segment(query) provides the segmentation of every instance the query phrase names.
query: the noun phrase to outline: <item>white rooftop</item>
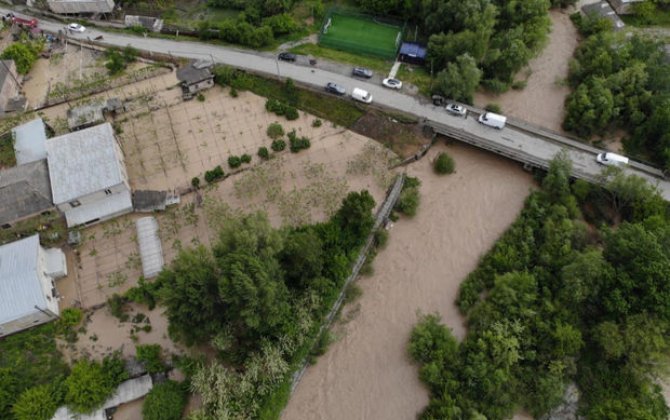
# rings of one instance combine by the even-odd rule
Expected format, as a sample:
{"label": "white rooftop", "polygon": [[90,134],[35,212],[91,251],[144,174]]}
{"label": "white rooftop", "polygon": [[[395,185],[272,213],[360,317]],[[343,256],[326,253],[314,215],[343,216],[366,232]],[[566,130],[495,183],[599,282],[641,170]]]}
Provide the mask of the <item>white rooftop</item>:
{"label": "white rooftop", "polygon": [[133,209],[131,191],[125,190],[119,193],[107,196],[91,203],[67,210],[65,213],[66,220],[68,227],[84,224],[95,219],[105,219],[115,215],[119,215],[131,212]]}
{"label": "white rooftop", "polygon": [[67,134],[47,140],[46,145],[53,200],[56,205],[66,203],[84,196],[119,184],[123,181],[121,163],[118,156],[116,142],[111,124],[107,123]]}
{"label": "white rooftop", "polygon": [[33,313],[36,305],[41,308],[45,308],[47,304],[45,296],[37,273],[39,253],[39,235],[36,235],[0,246],[0,325]]}
{"label": "white rooftop", "polygon": [[14,138],[14,148],[16,157],[17,165],[38,161],[46,158],[47,154],[46,147],[46,135],[44,123],[40,117],[29,122],[16,127],[12,130]]}

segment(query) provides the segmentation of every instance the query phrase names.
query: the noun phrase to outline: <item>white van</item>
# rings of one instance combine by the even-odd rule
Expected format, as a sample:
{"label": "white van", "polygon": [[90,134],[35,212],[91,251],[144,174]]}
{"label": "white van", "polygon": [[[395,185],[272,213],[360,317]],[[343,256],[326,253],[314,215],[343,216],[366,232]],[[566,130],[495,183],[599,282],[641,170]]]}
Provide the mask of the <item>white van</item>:
{"label": "white van", "polygon": [[371,103],[373,99],[371,94],[368,92],[362,89],[358,88],[354,88],[351,95],[353,99],[367,104]]}
{"label": "white van", "polygon": [[596,157],[596,161],[601,164],[609,166],[626,166],[629,162],[629,158],[624,156],[613,153],[599,153]]}
{"label": "white van", "polygon": [[505,126],[507,118],[504,116],[490,112],[485,113],[481,114],[478,120],[481,123],[488,126],[493,127],[497,129],[501,129]]}

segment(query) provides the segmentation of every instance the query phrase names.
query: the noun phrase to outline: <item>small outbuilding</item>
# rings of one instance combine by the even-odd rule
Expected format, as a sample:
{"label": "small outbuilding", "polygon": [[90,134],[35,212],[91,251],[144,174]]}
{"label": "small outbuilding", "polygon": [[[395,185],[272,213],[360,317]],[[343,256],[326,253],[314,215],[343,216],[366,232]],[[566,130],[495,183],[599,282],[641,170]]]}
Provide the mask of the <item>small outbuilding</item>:
{"label": "small outbuilding", "polygon": [[17,165],[20,165],[46,159],[46,129],[43,121],[40,117],[29,122],[16,127],[12,130],[12,134],[14,142],[14,148]]}
{"label": "small outbuilding", "polygon": [[17,222],[54,210],[50,182],[49,173],[46,160],[39,160],[14,167],[0,172],[0,228],[9,229]]}
{"label": "small outbuilding", "polygon": [[612,22],[613,28],[616,31],[621,30],[625,25],[624,23],[607,1],[602,0],[600,2],[587,5],[582,7],[582,11],[585,15],[590,16],[597,16],[601,18],[610,20]]}
{"label": "small outbuilding", "polygon": [[104,14],[111,13],[114,9],[115,5],[114,0],[47,0],[47,3],[51,11],[58,14]]}
{"label": "small outbuilding", "polygon": [[47,157],[53,200],[58,209],[65,214],[68,227],[80,225],[88,225],[132,212],[133,208],[129,183],[123,154],[114,135],[110,122],[98,125],[47,140]]}
{"label": "small outbuilding", "polygon": [[130,28],[137,27],[143,27],[146,31],[151,32],[159,32],[162,30],[164,22],[163,19],[158,18],[154,17],[134,15],[125,15],[124,19],[124,23],[126,27]]}
{"label": "small outbuilding", "polygon": [[190,62],[187,66],[177,69],[177,77],[181,84],[183,92],[185,96],[191,96],[203,90],[211,88],[214,84],[214,76],[211,70],[213,63],[210,61],[199,60],[199,61]]}
{"label": "small outbuilding", "polygon": [[427,52],[427,48],[421,44],[410,42],[403,42],[399,51],[398,60],[406,63],[418,65],[424,65],[426,60]]}
{"label": "small outbuilding", "polygon": [[105,101],[101,100],[71,108],[67,112],[68,126],[71,131],[74,131],[100,124],[105,122],[105,115],[108,113],[115,113],[123,108],[121,101],[117,98],[112,98]]}
{"label": "small outbuilding", "polygon": [[0,337],[21,331],[25,329],[51,321],[59,316],[58,296],[54,282],[57,278],[67,275],[66,257],[60,249],[46,249],[41,246],[38,234],[0,246]]}

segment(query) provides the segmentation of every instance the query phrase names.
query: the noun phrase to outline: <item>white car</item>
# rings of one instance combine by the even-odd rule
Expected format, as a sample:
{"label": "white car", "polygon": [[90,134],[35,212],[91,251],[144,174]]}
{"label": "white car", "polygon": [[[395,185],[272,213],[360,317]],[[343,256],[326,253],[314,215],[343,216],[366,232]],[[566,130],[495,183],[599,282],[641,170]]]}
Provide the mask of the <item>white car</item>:
{"label": "white car", "polygon": [[467,109],[463,106],[456,104],[452,103],[448,103],[445,109],[446,109],[447,112],[451,114],[456,116],[465,117],[467,114]]}
{"label": "white car", "polygon": [[392,78],[384,78],[382,82],[383,86],[387,87],[387,88],[399,90],[402,88],[402,83],[400,80]]}
{"label": "white car", "polygon": [[77,23],[70,23],[67,28],[71,32],[76,32],[81,33],[85,32],[86,28],[82,25]]}

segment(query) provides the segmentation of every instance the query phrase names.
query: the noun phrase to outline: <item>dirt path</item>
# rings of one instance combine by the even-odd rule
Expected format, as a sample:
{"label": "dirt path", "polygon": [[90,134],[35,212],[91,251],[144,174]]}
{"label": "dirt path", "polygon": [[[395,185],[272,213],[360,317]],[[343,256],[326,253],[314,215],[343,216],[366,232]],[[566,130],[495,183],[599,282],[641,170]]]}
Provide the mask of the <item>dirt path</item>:
{"label": "dirt path", "polygon": [[[389,246],[376,257],[374,276],[359,280],[363,295],[342,318],[354,318],[342,329],[344,335],[307,372],[283,414],[283,420],[356,419],[412,419],[428,402],[428,391],[420,384],[416,367],[406,357],[406,347],[411,329],[417,320],[417,310],[427,313],[437,311],[458,337],[463,337],[465,332],[462,318],[453,303],[461,280],[477,265],[480,256],[490,248],[499,236],[517,216],[532,185],[532,177],[510,161],[461,145],[439,146],[433,148],[427,157],[409,168],[409,174],[420,177],[423,183],[421,188],[422,202],[417,216],[410,220],[401,220],[391,229]],[[438,177],[432,173],[430,162],[438,152],[447,148],[457,163],[457,173],[447,177]]]}
{"label": "dirt path", "polygon": [[530,62],[529,67],[532,72],[527,81],[527,86],[522,90],[511,90],[501,95],[479,93],[475,95],[475,102],[477,106],[483,107],[490,103],[496,103],[500,105],[504,114],[508,115],[557,132],[563,132],[561,126],[564,116],[564,101],[570,91],[568,87],[559,82],[565,79],[568,73],[568,64],[578,43],[578,34],[569,17],[569,12],[552,10],[550,14],[552,25],[549,42],[541,54]]}

